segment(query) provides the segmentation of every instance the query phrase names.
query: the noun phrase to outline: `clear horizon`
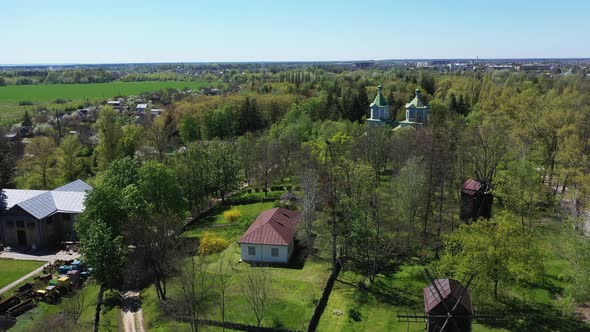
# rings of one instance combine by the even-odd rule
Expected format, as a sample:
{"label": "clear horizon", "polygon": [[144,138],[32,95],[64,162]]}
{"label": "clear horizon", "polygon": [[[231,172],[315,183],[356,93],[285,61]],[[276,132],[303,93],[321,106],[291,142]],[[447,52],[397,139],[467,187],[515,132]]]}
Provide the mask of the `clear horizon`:
{"label": "clear horizon", "polygon": [[401,1],[368,0],[360,3],[329,0],[322,2],[303,0],[295,4],[264,0],[254,0],[246,3],[236,0],[229,0],[220,4],[208,1],[171,0],[166,2],[130,0],[109,0],[88,4],[73,0],[42,1],[36,0],[23,0],[0,5],[5,14],[0,26],[4,34],[0,65],[38,65],[211,62],[291,62],[426,59],[513,59],[590,58],[590,43],[579,38],[583,31],[590,31],[590,21],[584,16],[590,9],[590,3],[571,0],[535,2],[531,0],[495,1],[493,5],[460,0],[443,1],[425,0],[418,4]]}

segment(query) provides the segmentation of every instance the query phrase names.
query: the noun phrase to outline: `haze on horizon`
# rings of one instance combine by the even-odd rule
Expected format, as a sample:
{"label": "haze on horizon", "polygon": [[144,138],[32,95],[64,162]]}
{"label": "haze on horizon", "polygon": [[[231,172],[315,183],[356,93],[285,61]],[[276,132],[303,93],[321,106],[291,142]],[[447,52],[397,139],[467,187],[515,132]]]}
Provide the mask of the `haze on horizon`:
{"label": "haze on horizon", "polygon": [[38,0],[23,0],[0,4],[3,13],[0,28],[3,32],[0,64],[192,62],[303,61],[358,60],[369,59],[496,58],[582,58],[590,56],[590,44],[584,35],[590,28],[586,13],[590,11],[590,2],[571,0],[548,0],[541,3],[531,0],[499,0],[494,2],[453,0],[448,1],[426,0],[416,2],[392,0],[340,1],[331,0],[321,1],[302,0],[289,2],[262,0],[241,1],[237,0],[213,1],[170,0],[166,1],[146,0],[108,0],[89,3],[73,0],[42,1]]}

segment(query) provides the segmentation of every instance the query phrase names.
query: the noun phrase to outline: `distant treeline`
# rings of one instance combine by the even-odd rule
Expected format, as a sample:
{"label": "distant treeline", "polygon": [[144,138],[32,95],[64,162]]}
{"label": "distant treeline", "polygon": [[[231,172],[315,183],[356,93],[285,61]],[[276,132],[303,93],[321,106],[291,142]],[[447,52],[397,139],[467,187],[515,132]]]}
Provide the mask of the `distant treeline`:
{"label": "distant treeline", "polygon": [[11,85],[57,84],[76,84],[99,83],[106,83],[118,80],[129,82],[140,81],[169,81],[174,80],[176,81],[191,80],[195,78],[193,77],[168,71],[156,73],[131,73],[127,74],[101,69],[69,69],[67,70],[16,70],[0,72],[0,86]]}

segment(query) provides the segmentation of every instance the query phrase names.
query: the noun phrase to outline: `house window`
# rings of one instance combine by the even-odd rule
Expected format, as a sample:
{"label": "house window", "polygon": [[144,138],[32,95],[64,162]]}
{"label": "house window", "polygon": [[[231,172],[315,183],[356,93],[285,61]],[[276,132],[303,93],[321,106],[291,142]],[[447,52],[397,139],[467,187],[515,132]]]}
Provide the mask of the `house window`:
{"label": "house window", "polygon": [[279,255],[279,248],[271,248],[271,256],[274,257],[278,257]]}
{"label": "house window", "polygon": [[248,249],[248,255],[253,256],[257,255],[256,254],[256,248],[253,246],[249,246]]}

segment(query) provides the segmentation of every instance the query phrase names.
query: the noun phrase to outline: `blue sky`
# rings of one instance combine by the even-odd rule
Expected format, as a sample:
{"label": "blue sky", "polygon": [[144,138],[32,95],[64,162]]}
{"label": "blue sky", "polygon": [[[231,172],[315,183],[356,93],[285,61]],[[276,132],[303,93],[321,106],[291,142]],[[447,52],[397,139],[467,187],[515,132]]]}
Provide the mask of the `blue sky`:
{"label": "blue sky", "polygon": [[42,63],[98,63],[143,62],[332,60],[428,58],[476,58],[577,57],[590,57],[590,1],[582,0],[486,0],[423,0],[419,1],[377,0],[347,1],[317,0],[224,0],[220,1],[182,0],[96,0],[0,0],[0,64]]}

